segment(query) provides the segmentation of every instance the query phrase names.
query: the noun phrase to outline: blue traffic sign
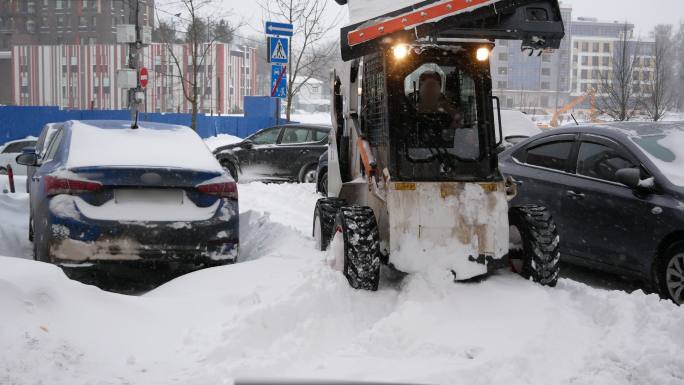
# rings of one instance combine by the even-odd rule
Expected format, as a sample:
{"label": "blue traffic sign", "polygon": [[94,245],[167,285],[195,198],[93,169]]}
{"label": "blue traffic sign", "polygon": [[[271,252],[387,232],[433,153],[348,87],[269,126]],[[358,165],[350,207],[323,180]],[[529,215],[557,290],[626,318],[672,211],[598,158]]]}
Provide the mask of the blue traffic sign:
{"label": "blue traffic sign", "polygon": [[285,37],[269,37],[269,62],[273,63],[277,63],[284,64],[288,62],[289,54],[289,39]]}
{"label": "blue traffic sign", "polygon": [[281,23],[271,22],[266,22],[266,35],[289,36],[293,36],[294,28],[292,24]]}
{"label": "blue traffic sign", "polygon": [[272,64],[271,71],[272,78],[271,85],[271,97],[286,98],[287,96],[287,65]]}

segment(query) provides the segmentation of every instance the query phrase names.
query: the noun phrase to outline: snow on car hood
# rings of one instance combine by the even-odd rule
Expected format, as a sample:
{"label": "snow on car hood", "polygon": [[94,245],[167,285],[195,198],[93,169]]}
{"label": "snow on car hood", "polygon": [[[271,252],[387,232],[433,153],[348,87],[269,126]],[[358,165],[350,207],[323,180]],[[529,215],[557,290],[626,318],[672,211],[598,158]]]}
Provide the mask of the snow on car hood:
{"label": "snow on car hood", "polygon": [[684,130],[672,130],[662,134],[632,137],[633,140],[671,183],[679,187],[684,187]]}
{"label": "snow on car hood", "polygon": [[120,128],[103,128],[84,122],[72,121],[71,125],[72,135],[67,164],[67,168],[108,166],[125,167],[157,167],[180,168],[221,172],[221,168],[202,139],[188,127],[165,125],[163,129],[156,125],[148,125],[141,123],[139,129],[129,129],[129,123],[122,122]]}

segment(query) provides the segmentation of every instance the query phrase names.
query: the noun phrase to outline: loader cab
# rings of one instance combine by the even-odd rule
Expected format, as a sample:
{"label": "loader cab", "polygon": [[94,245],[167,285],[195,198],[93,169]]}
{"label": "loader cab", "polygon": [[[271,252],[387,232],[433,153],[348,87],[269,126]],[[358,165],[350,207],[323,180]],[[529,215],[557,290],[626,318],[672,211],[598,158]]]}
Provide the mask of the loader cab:
{"label": "loader cab", "polygon": [[486,42],[457,42],[414,44],[398,44],[362,58],[359,108],[361,130],[376,155],[378,166],[387,170],[394,181],[494,181],[500,179],[497,165],[495,129],[488,56],[494,44]]}

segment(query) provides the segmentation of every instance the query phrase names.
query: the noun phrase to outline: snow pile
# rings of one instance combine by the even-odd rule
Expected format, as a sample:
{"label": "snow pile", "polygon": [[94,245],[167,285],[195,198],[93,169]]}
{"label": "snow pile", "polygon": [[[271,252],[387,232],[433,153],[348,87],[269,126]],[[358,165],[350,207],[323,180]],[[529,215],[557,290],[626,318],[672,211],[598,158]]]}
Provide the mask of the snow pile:
{"label": "snow pile", "polygon": [[241,142],[243,139],[236,136],[231,135],[227,134],[221,134],[204,139],[205,142],[208,148],[212,151],[219,147]]}
{"label": "snow pile", "polygon": [[0,255],[32,259],[32,246],[28,239],[29,218],[28,214],[29,210],[29,196],[25,193],[16,193],[14,194],[0,194]]}
{"label": "snow pile", "polygon": [[[198,170],[221,171],[221,167],[198,135],[188,127],[181,126],[163,125],[141,122],[139,129],[130,129],[130,122],[85,122],[73,121],[70,149],[67,164],[67,168],[107,166],[138,166],[183,168]],[[103,123],[112,128],[101,128],[94,125]]]}
{"label": "snow pile", "polygon": [[234,378],[258,377],[373,380],[449,384],[678,384],[684,379],[684,330],[684,309],[650,295],[599,290],[564,279],[555,289],[540,287],[505,271],[478,283],[453,283],[449,272],[410,275],[401,281],[384,281],[377,293],[350,290],[345,279],[326,264],[324,253],[315,251],[311,235],[311,216],[316,198],[312,185],[283,185],[255,183],[239,185],[241,205],[241,263],[197,272],[179,278],[143,296],[131,297],[109,293],[67,279],[57,267],[38,262],[0,257],[0,383],[5,384],[147,384],[227,384]]}

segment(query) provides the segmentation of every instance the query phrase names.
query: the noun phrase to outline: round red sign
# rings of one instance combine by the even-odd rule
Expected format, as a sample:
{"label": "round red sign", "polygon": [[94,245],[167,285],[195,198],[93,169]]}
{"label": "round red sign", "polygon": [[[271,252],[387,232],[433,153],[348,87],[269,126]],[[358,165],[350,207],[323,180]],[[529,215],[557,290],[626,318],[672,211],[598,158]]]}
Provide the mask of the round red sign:
{"label": "round red sign", "polygon": [[140,71],[140,85],[142,88],[146,88],[148,81],[148,72],[147,68],[143,67]]}

